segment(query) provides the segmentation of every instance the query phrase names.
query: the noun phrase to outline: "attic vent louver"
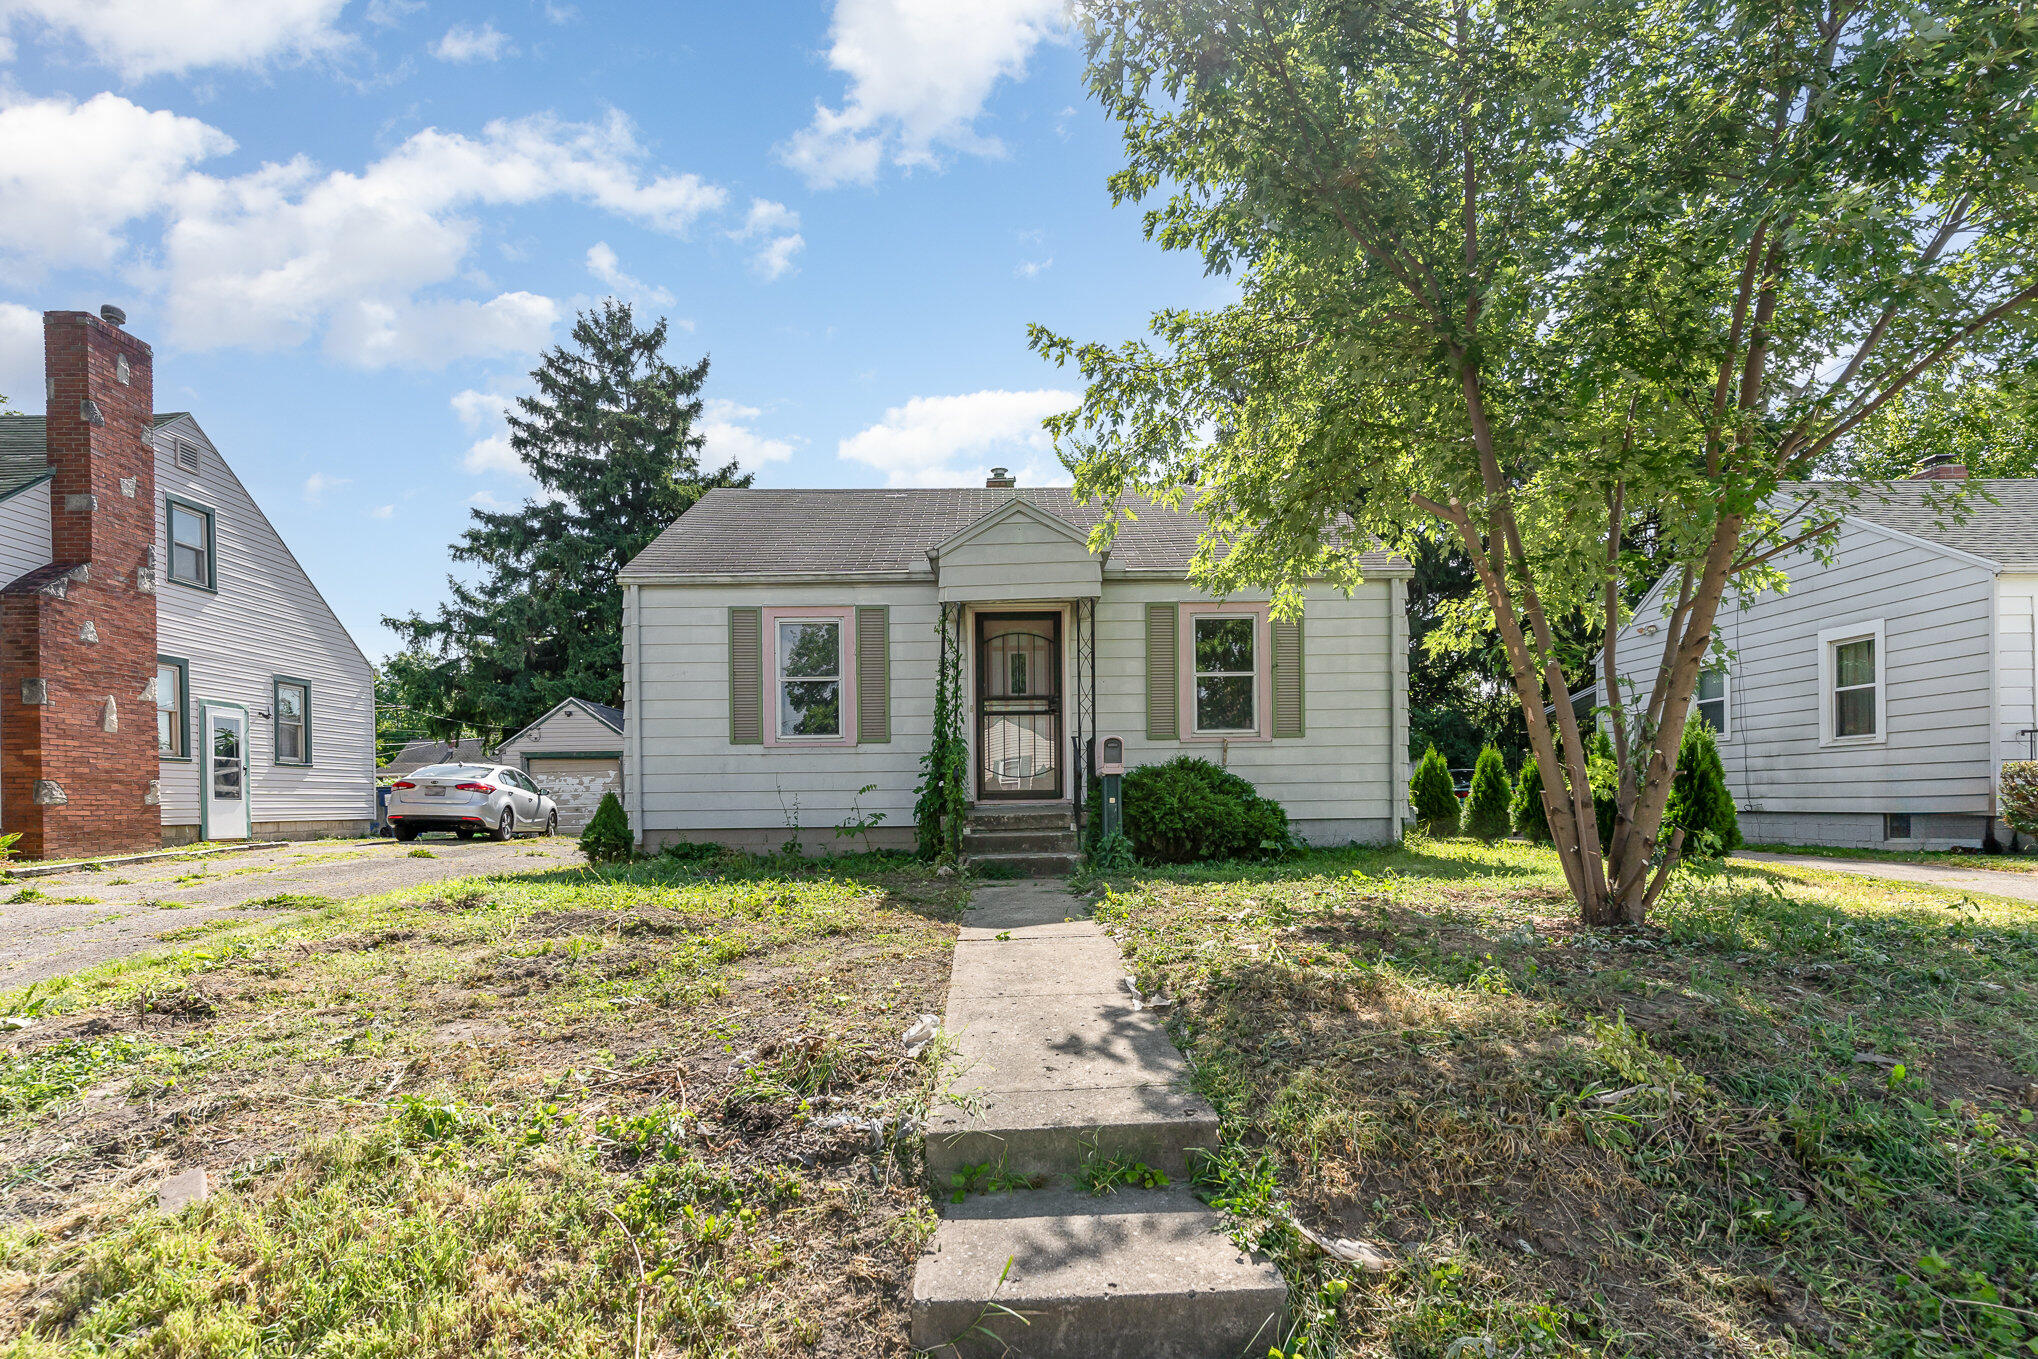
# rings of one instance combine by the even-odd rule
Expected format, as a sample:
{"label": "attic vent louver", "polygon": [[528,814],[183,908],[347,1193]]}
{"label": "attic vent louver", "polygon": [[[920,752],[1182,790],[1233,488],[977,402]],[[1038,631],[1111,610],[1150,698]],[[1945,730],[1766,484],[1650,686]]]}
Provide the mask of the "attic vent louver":
{"label": "attic vent louver", "polygon": [[190,471],[198,471],[199,455],[197,447],[188,441],[181,439],[173,439],[174,459],[178,467]]}

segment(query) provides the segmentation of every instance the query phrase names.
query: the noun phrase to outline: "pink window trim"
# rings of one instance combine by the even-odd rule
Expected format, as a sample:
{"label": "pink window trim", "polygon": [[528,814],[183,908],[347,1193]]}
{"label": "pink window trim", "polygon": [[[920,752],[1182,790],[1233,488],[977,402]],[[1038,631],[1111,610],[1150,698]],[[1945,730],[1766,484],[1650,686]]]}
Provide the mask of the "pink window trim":
{"label": "pink window trim", "polygon": [[[855,670],[854,606],[821,606],[817,607],[767,607],[762,610],[764,641],[765,710],[762,727],[765,746],[789,750],[842,748],[857,744]],[[778,624],[782,621],[821,620],[838,622],[841,642],[842,736],[821,738],[780,737],[777,733],[779,710],[779,679],[777,649]]]}
{"label": "pink window trim", "polygon": [[[1179,741],[1186,743],[1271,741],[1271,666],[1270,603],[1208,601],[1180,604],[1178,622]],[[1256,730],[1246,732],[1197,733],[1195,724],[1194,618],[1217,615],[1244,615],[1254,617],[1255,718]]]}

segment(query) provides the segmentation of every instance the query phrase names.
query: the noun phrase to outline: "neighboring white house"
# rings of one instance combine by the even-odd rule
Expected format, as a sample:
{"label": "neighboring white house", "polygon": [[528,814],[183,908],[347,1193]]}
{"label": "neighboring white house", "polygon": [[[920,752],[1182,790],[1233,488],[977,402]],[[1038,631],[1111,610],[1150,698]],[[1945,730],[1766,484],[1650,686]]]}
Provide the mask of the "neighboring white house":
{"label": "neighboring white house", "polygon": [[808,847],[827,847],[844,822],[881,813],[875,843],[908,845],[945,644],[959,654],[973,795],[978,804],[1067,806],[1080,792],[1096,738],[1122,737],[1127,766],[1193,753],[1224,764],[1284,805],[1298,834],[1315,843],[1394,840],[1406,814],[1406,565],[1371,553],[1356,592],[1311,586],[1300,622],[1271,618],[1264,594],[1214,600],[1187,579],[1202,521],[1195,513],[1142,503],[1106,553],[1092,553],[1086,540],[1102,511],[1077,504],[1067,489],[1017,489],[997,475],[985,488],[901,490],[713,490],[623,571],[626,714],[624,780],[631,823],[647,847],[690,838],[756,848],[781,844],[795,827]]}
{"label": "neighboring white house", "polygon": [[562,831],[576,832],[584,828],[608,792],[624,798],[622,763],[625,713],[621,709],[572,697],[498,745],[494,758],[503,763],[519,765],[541,788],[555,797]]}
{"label": "neighboring white house", "polygon": [[[1966,479],[1952,466],[1927,478],[1874,485],[1851,497],[1835,484],[1788,485],[1781,492],[1793,506],[1808,499],[1844,513],[1830,566],[1802,549],[1777,560],[1789,576],[1789,589],[1724,602],[1715,635],[1727,659],[1703,680],[1697,711],[1711,721],[1744,834],[1749,841],[1899,848],[1981,846],[1990,834],[2002,761],[2029,757],[2038,731],[2038,652],[2034,652],[2034,607],[2038,607],[2038,480]],[[1617,637],[1616,660],[1630,706],[1643,702],[1660,662],[1665,582],[1658,582]]]}
{"label": "neighboring white house", "polygon": [[[199,839],[278,838],[365,834],[374,823],[374,712],[372,667],[243,485],[188,412],[153,416],[155,531],[144,588],[155,600],[154,664],[143,651],[130,695],[155,702],[158,762],[151,814],[159,809],[162,842],[173,844]],[[0,416],[0,585],[52,565],[52,474],[44,417]],[[67,775],[75,789],[96,775],[87,763]]]}

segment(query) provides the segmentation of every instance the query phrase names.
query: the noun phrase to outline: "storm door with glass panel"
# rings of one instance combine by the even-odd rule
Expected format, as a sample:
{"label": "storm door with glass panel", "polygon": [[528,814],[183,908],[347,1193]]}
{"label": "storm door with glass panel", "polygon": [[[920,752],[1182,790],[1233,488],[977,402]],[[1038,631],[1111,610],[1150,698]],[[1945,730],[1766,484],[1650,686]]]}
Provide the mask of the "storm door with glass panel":
{"label": "storm door with glass panel", "polygon": [[1061,751],[1061,661],[1060,614],[977,616],[978,795],[983,799],[1059,799],[1063,794]]}

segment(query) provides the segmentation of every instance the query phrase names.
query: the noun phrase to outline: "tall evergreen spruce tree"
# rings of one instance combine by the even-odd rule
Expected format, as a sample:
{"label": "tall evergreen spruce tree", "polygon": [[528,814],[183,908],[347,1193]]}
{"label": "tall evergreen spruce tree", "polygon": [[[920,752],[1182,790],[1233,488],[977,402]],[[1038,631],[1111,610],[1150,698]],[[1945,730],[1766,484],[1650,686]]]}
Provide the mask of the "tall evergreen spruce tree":
{"label": "tall evergreen spruce tree", "polygon": [[1509,830],[1509,785],[1503,760],[1496,746],[1489,744],[1479,754],[1462,811],[1461,828],[1464,834],[1490,844],[1506,836]]}
{"label": "tall evergreen spruce tree", "polygon": [[450,600],[435,615],[383,619],[402,638],[409,660],[399,678],[410,706],[499,737],[520,728],[570,696],[618,706],[622,702],[621,593],[615,579],[624,565],[712,487],[749,485],[733,462],[707,473],[700,467],[702,399],[708,359],[678,368],[664,358],[668,322],[638,328],[629,303],[611,299],[578,317],[569,345],[550,349],[533,373],[536,394],[518,398],[508,417],[511,447],[540,493],[514,510],[473,510],[473,523],[450,549],[452,558],[481,568],[472,586],[449,577]]}
{"label": "tall evergreen spruce tree", "polygon": [[1735,807],[1710,725],[1703,721],[1688,722],[1682,738],[1671,798],[1665,816],[1665,824],[1685,831],[1680,853],[1683,858],[1721,857],[1744,844]]}

